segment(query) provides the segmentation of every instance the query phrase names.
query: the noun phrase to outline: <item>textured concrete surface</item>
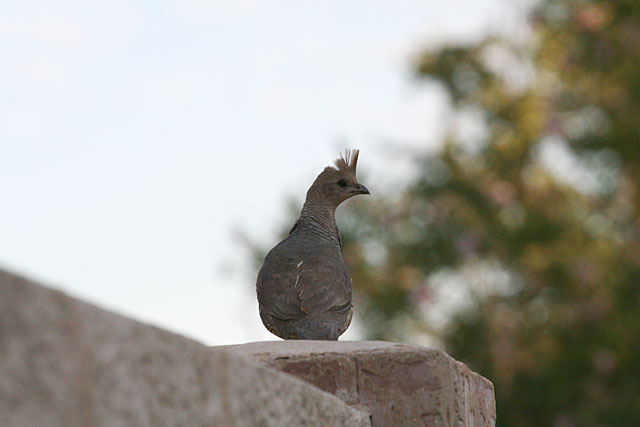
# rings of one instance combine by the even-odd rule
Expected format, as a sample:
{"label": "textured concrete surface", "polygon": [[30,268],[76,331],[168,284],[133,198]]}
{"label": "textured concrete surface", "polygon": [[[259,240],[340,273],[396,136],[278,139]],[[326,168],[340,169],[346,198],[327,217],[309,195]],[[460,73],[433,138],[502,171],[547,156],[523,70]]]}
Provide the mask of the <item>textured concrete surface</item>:
{"label": "textured concrete surface", "polygon": [[441,351],[417,346],[373,341],[353,342],[297,341],[270,341],[231,346],[215,347],[214,351],[223,350],[254,359],[264,364],[295,376],[337,396],[345,402],[371,414],[373,426],[494,426],[496,418],[494,388],[490,381],[468,369],[464,364],[456,361]]}
{"label": "textured concrete surface", "polygon": [[353,409],[337,398],[293,377],[222,351],[213,352],[199,343],[171,333],[100,309],[14,275],[0,270],[0,426],[288,426],[370,426],[369,415]]}

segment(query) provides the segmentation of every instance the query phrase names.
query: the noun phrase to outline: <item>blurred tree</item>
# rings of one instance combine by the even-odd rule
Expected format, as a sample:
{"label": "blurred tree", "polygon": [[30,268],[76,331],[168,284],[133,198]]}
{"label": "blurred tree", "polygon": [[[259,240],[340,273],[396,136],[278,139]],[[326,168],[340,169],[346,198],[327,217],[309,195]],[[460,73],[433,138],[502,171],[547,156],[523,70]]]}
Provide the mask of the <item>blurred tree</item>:
{"label": "blurred tree", "polygon": [[341,217],[345,254],[357,287],[367,338],[437,343],[495,383],[499,425],[510,426],[628,426],[640,424],[640,177],[640,0],[541,1],[531,15],[531,26],[517,36],[492,36],[472,46],[450,46],[422,54],[416,64],[417,76],[439,82],[449,95],[453,112],[452,128],[438,153],[417,156],[418,176],[401,195],[352,204]]}
{"label": "blurred tree", "polygon": [[[416,155],[417,176],[402,193],[380,197],[377,189],[370,200],[350,203],[339,213],[345,256],[356,286],[357,310],[367,338],[437,344],[495,383],[499,426],[634,426],[640,424],[640,138],[640,0],[549,0],[540,2],[530,15],[530,26],[515,35],[491,36],[471,46],[448,46],[422,54],[416,64],[417,76],[439,83],[448,94],[453,112],[449,131],[438,153]],[[253,247],[255,260],[262,261],[263,249]]]}

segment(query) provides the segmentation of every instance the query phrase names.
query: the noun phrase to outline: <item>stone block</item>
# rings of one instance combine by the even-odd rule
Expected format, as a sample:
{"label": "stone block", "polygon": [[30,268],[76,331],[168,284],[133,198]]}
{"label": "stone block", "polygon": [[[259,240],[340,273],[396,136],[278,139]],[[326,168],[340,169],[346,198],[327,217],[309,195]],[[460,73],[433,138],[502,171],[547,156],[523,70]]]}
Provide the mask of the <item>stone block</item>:
{"label": "stone block", "polygon": [[470,370],[462,363],[454,360],[442,351],[419,346],[375,341],[349,342],[305,341],[270,341],[215,348],[250,358],[271,367],[295,376],[339,397],[346,403],[371,414],[372,426],[495,426],[496,412],[493,383]]}

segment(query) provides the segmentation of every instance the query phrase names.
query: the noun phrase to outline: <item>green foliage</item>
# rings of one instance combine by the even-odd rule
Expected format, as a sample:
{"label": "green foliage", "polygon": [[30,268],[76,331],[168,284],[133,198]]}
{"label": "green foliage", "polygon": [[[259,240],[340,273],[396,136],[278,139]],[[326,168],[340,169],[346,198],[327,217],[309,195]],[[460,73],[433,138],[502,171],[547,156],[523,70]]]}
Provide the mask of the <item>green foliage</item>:
{"label": "green foliage", "polygon": [[[436,340],[455,357],[495,382],[499,426],[576,425],[636,425],[640,419],[640,230],[638,193],[640,179],[640,4],[637,0],[575,1],[543,1],[531,17],[532,31],[525,41],[492,37],[470,47],[447,47],[424,54],[415,65],[418,76],[439,82],[449,94],[454,110],[480,117],[486,133],[479,141],[460,141],[452,131],[440,152],[415,159],[420,175],[398,196],[350,204],[342,225],[345,255],[354,279],[367,338],[421,342]],[[571,163],[573,171],[554,170],[556,163]]]}

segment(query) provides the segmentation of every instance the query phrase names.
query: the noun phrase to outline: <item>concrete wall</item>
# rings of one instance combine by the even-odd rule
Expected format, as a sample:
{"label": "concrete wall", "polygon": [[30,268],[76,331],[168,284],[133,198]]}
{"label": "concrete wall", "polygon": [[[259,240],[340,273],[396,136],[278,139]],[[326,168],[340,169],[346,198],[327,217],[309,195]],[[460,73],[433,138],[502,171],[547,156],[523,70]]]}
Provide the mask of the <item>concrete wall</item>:
{"label": "concrete wall", "polygon": [[441,352],[420,347],[378,342],[346,342],[282,341],[209,348],[194,341],[98,308],[0,269],[0,426],[359,426],[380,425],[415,425],[490,426],[495,424],[495,405],[491,383]]}

